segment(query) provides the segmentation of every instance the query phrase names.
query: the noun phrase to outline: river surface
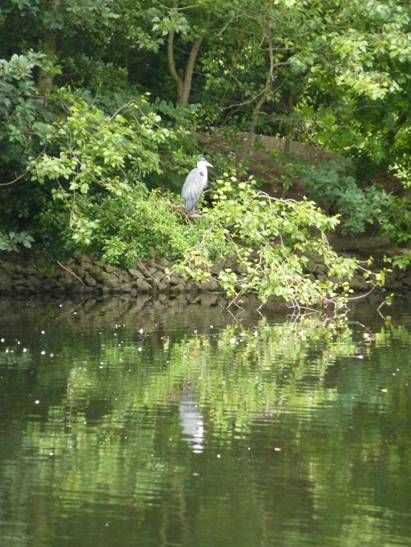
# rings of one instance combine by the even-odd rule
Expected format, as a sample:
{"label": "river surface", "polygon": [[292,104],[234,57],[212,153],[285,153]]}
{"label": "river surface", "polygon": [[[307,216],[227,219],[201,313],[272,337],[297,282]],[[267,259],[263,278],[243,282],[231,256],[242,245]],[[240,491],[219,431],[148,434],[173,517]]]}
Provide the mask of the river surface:
{"label": "river surface", "polygon": [[120,298],[102,302],[49,301],[45,302],[0,300],[0,547],[149,547],[372,546],[411,546],[411,299],[401,295],[384,313],[390,317],[380,318],[373,300],[356,306],[348,321],[338,324],[313,316],[292,321],[281,315],[262,316],[244,313],[238,322],[218,301],[202,304],[133,301]]}

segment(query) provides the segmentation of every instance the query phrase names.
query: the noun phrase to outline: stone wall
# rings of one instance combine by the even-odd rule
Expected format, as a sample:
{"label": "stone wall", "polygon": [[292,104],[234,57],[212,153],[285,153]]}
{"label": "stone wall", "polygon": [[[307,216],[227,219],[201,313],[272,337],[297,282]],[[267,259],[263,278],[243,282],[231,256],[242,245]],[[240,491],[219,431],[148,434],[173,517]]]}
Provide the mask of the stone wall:
{"label": "stone wall", "polygon": [[126,293],[134,296],[147,293],[176,294],[187,292],[213,292],[218,291],[218,284],[215,277],[200,284],[169,272],[171,265],[165,260],[161,259],[156,261],[142,262],[137,264],[132,268],[125,270],[103,263],[88,256],[83,256],[63,262],[58,261],[52,265],[46,263],[39,257],[15,255],[6,255],[6,258],[0,259],[0,294],[6,295],[13,294],[25,294],[29,295],[38,293],[73,294],[85,293],[96,294]]}
{"label": "stone wall", "polygon": [[[126,270],[120,269],[86,256],[77,257],[64,262],[59,261],[52,265],[33,255],[7,255],[0,259],[0,294],[6,295],[65,294],[116,294],[123,293],[132,296],[155,293],[168,295],[212,293],[220,291],[217,280],[218,268],[214,269],[212,278],[199,284],[171,272],[171,264],[163,259],[141,262]],[[387,279],[386,289],[411,289],[411,270],[397,271]],[[313,256],[310,261],[309,271],[312,276],[319,279],[323,278],[325,271],[324,265]],[[351,283],[352,288],[357,291],[366,290],[367,286],[362,276],[358,274],[353,279]]]}

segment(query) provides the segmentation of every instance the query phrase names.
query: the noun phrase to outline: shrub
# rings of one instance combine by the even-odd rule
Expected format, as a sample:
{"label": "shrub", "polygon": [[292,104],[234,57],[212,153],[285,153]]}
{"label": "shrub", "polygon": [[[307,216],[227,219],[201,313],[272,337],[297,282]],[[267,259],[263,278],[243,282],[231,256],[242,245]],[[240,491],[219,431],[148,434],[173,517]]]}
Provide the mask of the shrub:
{"label": "shrub", "polygon": [[195,226],[187,225],[182,215],[175,212],[172,207],[171,195],[161,195],[159,191],[149,191],[141,185],[130,189],[130,191],[120,196],[109,195],[93,208],[92,214],[97,226],[93,234],[93,246],[102,257],[108,262],[128,268],[138,260],[158,256],[174,259],[181,259],[188,248],[195,243]]}
{"label": "shrub", "polygon": [[20,246],[27,248],[31,248],[32,244],[34,240],[32,236],[25,231],[17,232],[8,232],[0,231],[0,251],[11,252],[17,251]]}
{"label": "shrub", "polygon": [[[296,309],[307,307],[343,303],[350,291],[348,281],[360,265],[355,259],[338,256],[330,246],[325,234],[336,227],[339,218],[326,216],[313,202],[306,200],[299,202],[283,199],[275,199],[256,189],[254,180],[239,182],[235,175],[226,175],[215,184],[213,208],[204,210],[204,215],[198,222],[198,244],[186,249],[184,259],[178,268],[199,279],[207,277],[216,258],[234,260],[236,268],[226,268],[220,273],[219,280],[226,291],[236,302],[242,294],[254,293],[263,304],[273,297],[278,297]],[[324,264],[324,275],[315,279],[309,272],[309,259],[314,255]],[[371,275],[364,270],[365,277]]]}
{"label": "shrub", "polygon": [[341,232],[345,235],[354,235],[362,233],[370,226],[381,227],[383,219],[387,216],[392,200],[392,196],[383,190],[373,185],[365,189],[359,187],[354,177],[348,173],[350,164],[345,161],[332,161],[319,166],[310,166],[305,168],[302,178],[309,197],[327,208],[332,212],[341,214],[342,218]]}

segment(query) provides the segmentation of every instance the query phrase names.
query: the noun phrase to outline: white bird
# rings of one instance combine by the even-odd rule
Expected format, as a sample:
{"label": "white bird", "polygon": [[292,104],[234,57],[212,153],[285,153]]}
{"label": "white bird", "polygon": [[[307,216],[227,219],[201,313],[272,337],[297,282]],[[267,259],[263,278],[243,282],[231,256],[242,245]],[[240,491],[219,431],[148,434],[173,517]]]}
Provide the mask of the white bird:
{"label": "white bird", "polygon": [[208,179],[208,172],[207,167],[213,167],[209,162],[204,159],[198,161],[196,168],[192,169],[185,179],[181,194],[185,202],[185,208],[186,212],[190,212],[194,210],[197,203],[207,185]]}

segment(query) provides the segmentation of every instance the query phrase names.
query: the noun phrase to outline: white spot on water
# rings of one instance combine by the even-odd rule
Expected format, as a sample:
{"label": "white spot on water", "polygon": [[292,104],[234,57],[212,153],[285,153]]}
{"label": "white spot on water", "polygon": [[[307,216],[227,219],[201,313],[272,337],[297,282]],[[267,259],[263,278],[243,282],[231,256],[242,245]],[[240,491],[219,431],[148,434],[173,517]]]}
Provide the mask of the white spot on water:
{"label": "white spot on water", "polygon": [[40,353],[42,354],[40,355],[46,355],[46,351],[44,350],[43,349]]}
{"label": "white spot on water", "polygon": [[40,404],[40,399],[39,401],[38,399],[34,401],[36,405]]}

